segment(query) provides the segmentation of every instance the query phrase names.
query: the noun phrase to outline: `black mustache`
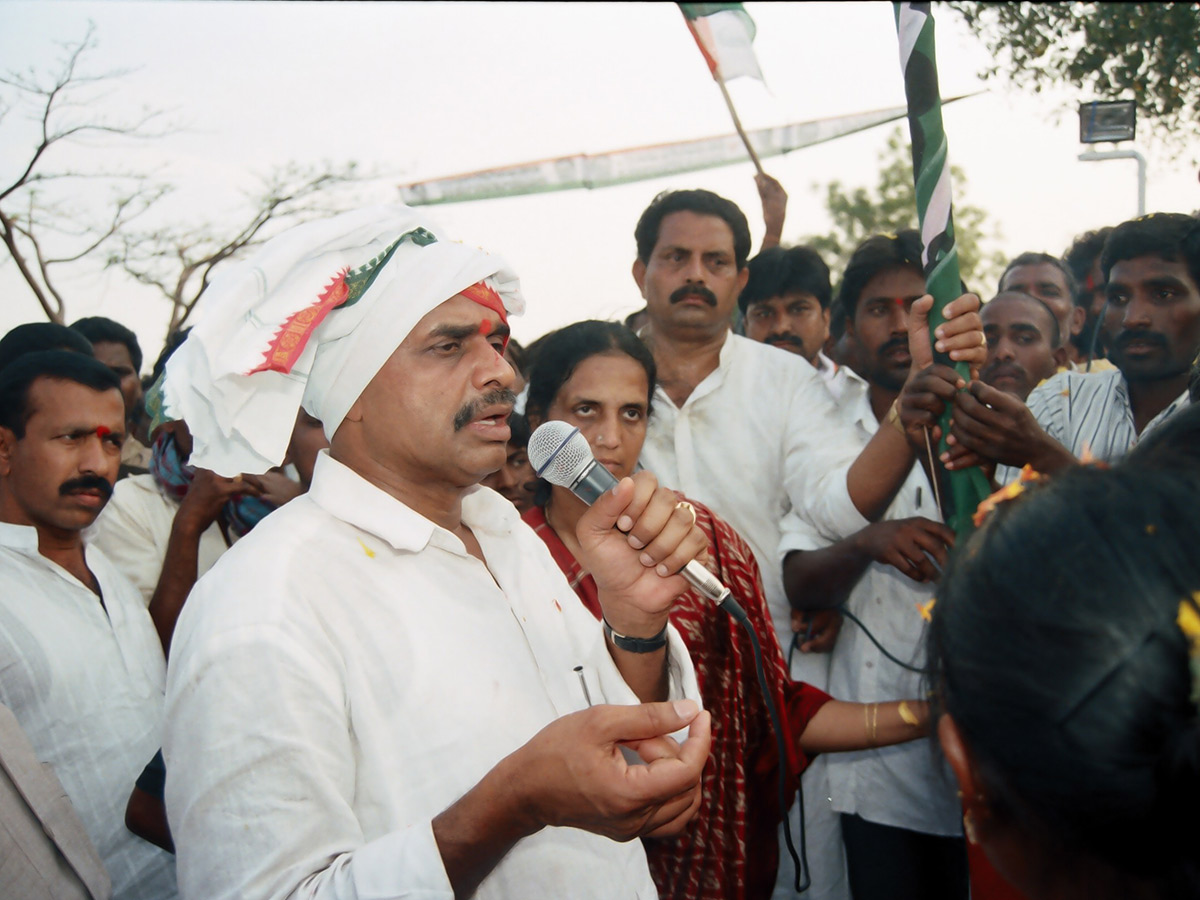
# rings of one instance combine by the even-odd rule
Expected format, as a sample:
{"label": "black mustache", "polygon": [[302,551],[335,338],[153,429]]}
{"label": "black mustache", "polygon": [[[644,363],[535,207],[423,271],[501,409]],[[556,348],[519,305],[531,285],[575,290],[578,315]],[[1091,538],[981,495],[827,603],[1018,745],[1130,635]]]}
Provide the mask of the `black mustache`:
{"label": "black mustache", "polygon": [[1159,348],[1165,349],[1168,343],[1165,335],[1156,332],[1142,331],[1123,331],[1113,340],[1113,349],[1118,351],[1123,350],[1132,342],[1151,344]]}
{"label": "black mustache", "polygon": [[61,484],[58,492],[63,496],[82,490],[98,490],[106,500],[111,496],[112,488],[108,481],[98,475],[85,475]]}
{"label": "black mustache", "polygon": [[908,353],[909,347],[907,337],[897,337],[888,341],[878,349],[877,354],[881,359],[894,350],[901,349]]}
{"label": "black mustache", "polygon": [[473,401],[463,406],[456,415],[453,422],[454,430],[459,431],[472,421],[481,411],[487,407],[499,404],[513,405],[516,401],[516,394],[509,388],[499,388],[485,394]]}
{"label": "black mustache", "polygon": [[687,297],[699,297],[704,300],[707,304],[715,308],[718,303],[716,296],[708,289],[702,285],[695,285],[689,284],[676,289],[669,297],[669,302],[673,304],[681,301]]}
{"label": "black mustache", "polygon": [[802,339],[793,335],[787,334],[771,334],[765,338],[764,343],[774,344],[778,344],[782,343],[791,345],[801,350],[805,349]]}

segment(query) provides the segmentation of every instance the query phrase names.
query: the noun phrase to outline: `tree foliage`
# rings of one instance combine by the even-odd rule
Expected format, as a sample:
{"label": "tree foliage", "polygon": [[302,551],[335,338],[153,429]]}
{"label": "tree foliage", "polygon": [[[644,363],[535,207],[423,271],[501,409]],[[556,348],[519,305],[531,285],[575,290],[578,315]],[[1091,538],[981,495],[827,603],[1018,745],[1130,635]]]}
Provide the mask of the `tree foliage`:
{"label": "tree foliage", "polygon": [[[87,73],[85,56],[95,47],[91,26],[81,40],[62,45],[63,54],[54,72],[6,72],[0,78],[0,137],[10,146],[27,143],[27,151],[19,155],[15,170],[0,174],[0,241],[50,321],[64,322],[67,303],[59,278],[66,268],[101,251],[123,229],[153,206],[167,190],[139,173],[98,168],[79,170],[62,165],[60,151],[67,144],[88,142],[96,137],[147,138],[165,133],[156,129],[160,113],[151,110],[121,120],[105,115],[97,95],[118,88],[124,72]],[[96,203],[97,188],[107,199]]]}
{"label": "tree foliage", "polygon": [[[839,281],[853,251],[866,238],[879,233],[892,233],[919,226],[910,151],[900,128],[890,135],[885,149],[879,155],[878,181],[874,187],[847,188],[841,181],[833,181],[824,187],[824,202],[834,227],[828,234],[807,237],[798,241],[818,250],[829,266],[835,282]],[[967,178],[958,166],[950,166],[955,191],[954,220],[961,276],[972,290],[986,292],[997,281],[1005,263],[1004,257],[997,252],[985,252],[983,244],[995,236],[986,230],[987,215],[983,210],[961,201]]]}
{"label": "tree foliage", "polygon": [[981,74],[987,79],[1005,73],[1017,86],[1039,92],[1045,87],[1067,84],[1079,89],[1086,99],[1134,99],[1142,122],[1155,125],[1154,138],[1176,151],[1200,134],[1200,3],[1016,2],[975,2],[956,0],[947,4],[963,16],[969,27],[981,37],[997,61]]}

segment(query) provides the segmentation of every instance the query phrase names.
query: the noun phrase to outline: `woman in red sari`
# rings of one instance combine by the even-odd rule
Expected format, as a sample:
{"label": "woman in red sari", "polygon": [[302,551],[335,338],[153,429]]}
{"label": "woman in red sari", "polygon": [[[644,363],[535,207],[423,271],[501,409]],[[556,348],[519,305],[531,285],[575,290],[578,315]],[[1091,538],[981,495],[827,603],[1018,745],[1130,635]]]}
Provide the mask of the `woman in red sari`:
{"label": "woman in red sari", "polygon": [[[777,830],[783,816],[778,795],[778,757],[776,741],[756,673],[751,640],[728,614],[692,590],[679,597],[669,617],[692,655],[703,701],[713,718],[712,759],[704,774],[702,807],[679,837],[645,840],[651,871],[663,899],[762,900],[772,894],[778,862]],[[540,340],[530,377],[526,411],[531,427],[551,419],[571,422],[587,438],[595,457],[619,479],[633,473],[644,441],[655,381],[655,362],[640,340],[622,324],[587,320],[564,328]],[[748,545],[729,525],[704,506],[693,501],[697,522],[710,540],[705,564],[731,591],[748,616],[762,645],[764,670],[784,727],[789,806],[799,784],[799,776],[814,753],[887,745],[919,737],[927,732],[927,706],[921,702],[860,704],[832,701],[824,692],[789,679],[787,666],[770,621],[757,564]],[[594,583],[577,559],[576,524],[585,507],[569,490],[541,482],[532,508],[522,516],[541,536],[584,605],[597,617],[601,615]]]}

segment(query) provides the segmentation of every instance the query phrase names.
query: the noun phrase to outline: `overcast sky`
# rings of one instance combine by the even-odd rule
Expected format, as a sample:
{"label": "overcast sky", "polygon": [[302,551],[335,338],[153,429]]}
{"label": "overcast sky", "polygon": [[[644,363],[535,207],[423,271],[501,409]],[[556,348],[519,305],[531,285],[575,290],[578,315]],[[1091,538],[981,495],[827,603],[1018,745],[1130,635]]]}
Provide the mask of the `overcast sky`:
{"label": "overcast sky", "polygon": [[[178,133],[136,145],[68,147],[54,164],[81,169],[116,162],[161,173],[178,187],[158,214],[182,222],[228,222],[257,175],[287,162],[352,161],[391,173],[369,199],[391,202],[394,184],[542,158],[701,137],[732,130],[723,104],[674,3],[500,3],[16,2],[0,2],[0,68],[50,70],[61,53],[57,43],[79,39],[92,21],[99,46],[88,62],[90,71],[134,70],[92,108],[120,116],[148,107],[169,109]],[[1134,162],[1078,163],[1077,93],[1065,91],[1038,98],[976,79],[989,54],[953,13],[935,6],[942,95],[991,90],[945,109],[951,159],[967,173],[966,201],[986,209],[1003,236],[994,246],[1010,255],[1028,249],[1060,253],[1078,232],[1130,218],[1137,212]],[[734,199],[748,213],[756,245],[763,228],[750,162],[724,168],[595,191],[574,191],[438,207],[435,213],[457,236],[506,255],[522,278],[530,309],[513,330],[524,341],[580,317],[620,317],[642,305],[630,274],[635,220],[654,195],[664,189],[704,186]],[[746,3],[759,28],[755,48],[768,85],[741,78],[729,87],[747,128],[755,128],[904,104],[891,3]],[[887,125],[764,163],[792,195],[784,240],[824,230],[827,222],[815,184],[874,185],[876,158],[893,126]],[[150,359],[157,353],[167,319],[166,303],[115,272],[87,271],[69,282],[68,317],[103,313],[137,330]],[[1149,210],[1190,211],[1200,206],[1195,166],[1152,153],[1147,193]],[[0,264],[0,331],[42,316],[10,263]],[[0,183],[27,161],[29,133],[12,114],[0,124]]]}

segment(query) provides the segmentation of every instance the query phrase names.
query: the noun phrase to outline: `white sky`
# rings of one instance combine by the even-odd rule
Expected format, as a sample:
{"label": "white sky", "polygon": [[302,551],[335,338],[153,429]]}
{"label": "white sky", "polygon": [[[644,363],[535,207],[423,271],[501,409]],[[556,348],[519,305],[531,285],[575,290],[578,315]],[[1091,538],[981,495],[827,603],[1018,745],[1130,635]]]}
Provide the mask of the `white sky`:
{"label": "white sky", "polygon": [[[615,149],[729,132],[729,116],[674,3],[480,3],[34,2],[0,1],[0,66],[7,70],[51,69],[62,41],[77,40],[94,21],[99,48],[90,58],[89,70],[136,69],[94,108],[131,115],[145,107],[168,109],[185,130],[159,140],[109,149],[95,145],[62,152],[55,165],[147,167],[168,175],[178,188],[159,214],[184,222],[225,221],[256,176],[286,162],[351,161],[394,173],[370,199],[375,202],[395,200],[390,185],[552,156]],[[729,197],[747,211],[756,245],[763,227],[748,161],[719,169],[594,191],[574,191],[437,207],[434,214],[460,237],[506,255],[522,277],[530,311],[512,325],[523,342],[580,317],[620,317],[642,305],[629,273],[635,220],[654,195],[664,189],[703,186]],[[995,246],[1009,255],[1028,249],[1060,253],[1078,232],[1130,218],[1137,212],[1134,162],[1080,163],[1075,105],[1084,98],[1068,91],[1036,98],[992,82],[989,93],[945,108],[951,159],[968,174],[967,201],[988,210],[1003,237]],[[904,104],[891,3],[746,3],[759,28],[755,49],[770,88],[743,78],[729,86],[745,125],[754,128]],[[837,179],[850,186],[875,184],[876,156],[894,125],[888,125],[764,162],[792,195],[784,241],[825,230],[827,222],[815,185]],[[68,319],[101,313],[137,330],[149,361],[157,354],[168,316],[167,303],[117,273],[92,269],[69,281]],[[990,61],[985,49],[952,12],[936,6],[941,94],[949,96],[983,87],[975,74]],[[1190,211],[1200,206],[1195,165],[1150,152],[1147,210]],[[0,331],[43,315],[11,263],[0,263]],[[27,135],[11,116],[0,124],[0,183],[27,160]]]}

